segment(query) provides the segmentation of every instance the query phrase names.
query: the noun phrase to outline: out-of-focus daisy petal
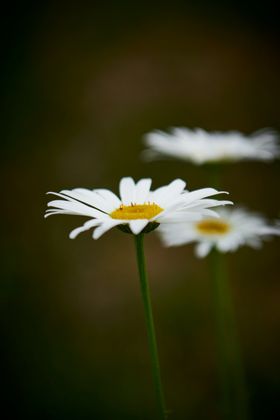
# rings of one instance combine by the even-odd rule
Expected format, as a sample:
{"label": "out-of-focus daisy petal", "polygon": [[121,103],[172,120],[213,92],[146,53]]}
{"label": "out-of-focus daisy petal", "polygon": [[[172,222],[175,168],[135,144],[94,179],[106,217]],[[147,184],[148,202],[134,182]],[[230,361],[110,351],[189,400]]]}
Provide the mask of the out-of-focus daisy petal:
{"label": "out-of-focus daisy petal", "polygon": [[212,244],[209,242],[202,242],[198,244],[197,244],[195,248],[195,252],[196,254],[199,258],[203,258],[203,257],[207,256],[210,251],[212,247]]}
{"label": "out-of-focus daisy petal", "polygon": [[215,247],[221,252],[234,252],[240,247],[246,245],[255,248],[260,248],[263,240],[268,239],[274,235],[280,236],[280,226],[276,225],[270,225],[262,215],[256,214],[237,207],[232,209],[224,208],[219,208],[216,212],[220,218],[213,218],[208,212],[212,210],[206,209],[201,210],[205,217],[199,220],[187,221],[180,221],[176,224],[160,225],[159,230],[160,235],[163,242],[166,246],[177,246],[193,242],[197,243],[196,253],[201,257],[204,256],[203,250],[207,249],[206,244],[210,247]]}
{"label": "out-of-focus daisy petal", "polygon": [[233,162],[241,160],[253,160],[270,161],[280,157],[280,149],[278,141],[279,135],[274,130],[268,129],[260,130],[248,136],[237,131],[221,132],[207,132],[202,129],[198,129],[191,130],[187,128],[172,128],[170,132],[156,131],[147,134],[144,140],[148,149],[144,151],[144,156],[150,159],[157,158],[173,158],[188,161],[198,165],[206,163],[221,162]]}

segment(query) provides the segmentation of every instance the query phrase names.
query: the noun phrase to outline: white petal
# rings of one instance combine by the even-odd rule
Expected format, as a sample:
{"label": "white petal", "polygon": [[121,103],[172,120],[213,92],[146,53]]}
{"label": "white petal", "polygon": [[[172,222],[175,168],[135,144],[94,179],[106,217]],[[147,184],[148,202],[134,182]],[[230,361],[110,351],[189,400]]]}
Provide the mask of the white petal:
{"label": "white petal", "polygon": [[201,207],[200,206],[197,208],[193,206],[190,210],[188,208],[177,208],[179,209],[168,208],[163,212],[151,219],[159,222],[160,223],[178,223],[185,222],[198,221],[205,217],[220,218],[219,214],[215,211]]}
{"label": "white petal", "polygon": [[56,207],[54,208],[72,212],[76,214],[93,217],[98,218],[104,218],[105,214],[84,204],[76,202],[69,201],[63,200],[55,200],[48,203],[48,207]]}
{"label": "white petal", "polygon": [[221,252],[225,253],[231,251],[235,251],[240,246],[244,244],[237,239],[235,238],[224,238],[223,240],[219,240],[217,243],[217,249]]}
{"label": "white petal", "polygon": [[71,211],[62,210],[54,209],[48,209],[50,210],[46,210],[44,217],[45,218],[46,218],[52,215],[59,214],[76,215],[76,213]]}
{"label": "white petal", "polygon": [[110,212],[119,207],[121,203],[120,199],[118,198],[116,194],[115,194],[111,191],[107,189],[95,189],[94,192],[103,198],[108,204],[108,208],[110,207],[109,213]]}
{"label": "white petal", "polygon": [[96,228],[93,233],[93,238],[96,239],[100,238],[105,232],[118,225],[123,223],[123,221],[117,220],[111,220],[113,219],[106,221]]}
{"label": "white petal", "polygon": [[91,206],[96,208],[107,213],[112,211],[114,209],[114,205],[113,207],[110,199],[110,201],[105,199],[98,194],[94,191],[86,189],[80,188],[72,190],[64,190],[60,192],[64,194],[67,196],[75,199],[78,200],[83,203],[91,205]]}
{"label": "white petal", "polygon": [[145,219],[141,220],[133,220],[129,222],[129,226],[132,232],[132,233],[136,235],[140,233],[149,222],[149,220]]}
{"label": "white petal", "polygon": [[152,193],[153,201],[157,204],[163,207],[164,207],[169,204],[172,204],[173,200],[177,198],[182,192],[187,184],[182,180],[180,179],[176,179],[168,185],[157,189]]}
{"label": "white petal", "polygon": [[149,178],[145,178],[147,179],[140,179],[136,185],[136,191],[135,202],[138,204],[142,204],[149,200],[148,199],[148,198],[152,182],[153,181]]}
{"label": "white petal", "polygon": [[134,180],[130,177],[125,177],[121,179],[119,188],[120,190],[120,194],[121,200],[124,205],[130,205],[130,204],[135,202],[135,185]]}
{"label": "white petal", "polygon": [[257,233],[261,235],[278,235],[279,237],[280,233],[280,227],[274,226],[276,227],[270,226],[263,226],[259,228]]}
{"label": "white petal", "polygon": [[200,211],[201,216],[205,217],[220,218],[220,216],[216,211],[209,209],[204,209]]}
{"label": "white petal", "polygon": [[233,202],[228,200],[224,200],[208,199],[203,199],[196,201],[192,202],[186,206],[189,209],[198,208],[202,208],[215,207],[227,205],[233,205]]}
{"label": "white petal", "polygon": [[173,225],[167,224],[168,225],[163,225],[161,224],[158,229],[158,232],[165,246],[178,246],[182,245],[187,244],[196,240],[196,235],[195,233],[191,231],[188,224]]}
{"label": "white petal", "polygon": [[196,190],[195,190],[191,192],[187,192],[183,194],[183,197],[186,203],[190,203],[196,200],[198,200],[202,199],[206,197],[212,196],[218,194],[224,193],[228,194],[228,192],[223,191],[219,191],[213,188],[204,188]]}
{"label": "white petal", "polygon": [[174,212],[170,211],[166,210],[168,211],[163,212],[157,216],[150,220],[160,223],[165,224],[175,224],[179,223],[197,221],[201,220],[202,216],[201,211],[197,212],[192,212],[188,211],[182,212]]}
{"label": "white petal", "polygon": [[54,195],[62,198],[69,201],[73,201],[72,202],[76,200],[70,199],[72,198],[65,196],[66,195],[62,194],[62,191],[59,193],[50,191],[50,192],[45,193],[48,195]]}
{"label": "white petal", "polygon": [[91,228],[96,226],[100,224],[100,220],[95,219],[87,221],[83,226],[82,226],[75,229],[71,231],[69,235],[70,239],[75,239],[80,233],[88,230]]}
{"label": "white petal", "polygon": [[197,256],[197,257],[202,258],[206,256],[207,256],[210,251],[212,247],[212,243],[210,242],[202,242],[198,244],[197,244],[195,248],[195,252]]}

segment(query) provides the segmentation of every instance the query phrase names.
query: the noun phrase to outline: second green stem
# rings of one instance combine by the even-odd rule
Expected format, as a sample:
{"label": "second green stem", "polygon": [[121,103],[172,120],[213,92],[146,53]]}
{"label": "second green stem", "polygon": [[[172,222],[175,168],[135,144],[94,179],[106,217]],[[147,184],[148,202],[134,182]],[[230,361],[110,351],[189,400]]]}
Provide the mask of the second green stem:
{"label": "second green stem", "polygon": [[211,253],[210,257],[211,261],[211,270],[213,297],[216,322],[218,347],[218,352],[220,373],[221,391],[222,393],[221,398],[223,417],[228,420],[249,420],[246,386],[238,334],[235,317],[226,270],[224,257],[215,248]]}

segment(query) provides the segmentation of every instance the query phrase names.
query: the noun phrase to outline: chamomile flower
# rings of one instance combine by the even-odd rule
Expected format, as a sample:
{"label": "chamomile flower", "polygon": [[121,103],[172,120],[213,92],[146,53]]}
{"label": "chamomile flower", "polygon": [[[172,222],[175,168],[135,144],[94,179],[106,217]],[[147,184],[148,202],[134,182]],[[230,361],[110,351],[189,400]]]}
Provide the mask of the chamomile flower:
{"label": "chamomile flower", "polygon": [[111,228],[122,225],[131,232],[136,235],[144,231],[148,231],[162,223],[173,224],[185,221],[197,221],[205,217],[214,217],[218,215],[210,208],[226,204],[233,204],[229,201],[221,201],[207,198],[222,192],[212,188],[205,188],[189,192],[185,190],[186,183],[180,179],[176,179],[168,185],[151,191],[151,179],[141,179],[136,184],[130,176],[121,179],[119,187],[120,198],[108,189],[97,189],[91,190],[83,188],[78,188],[71,190],[63,190],[58,193],[50,192],[61,199],[49,202],[45,217],[56,214],[66,214],[87,216],[91,218],[81,226],[75,229],[70,233],[71,240],[82,232],[94,228],[93,238],[97,239]]}
{"label": "chamomile flower", "polygon": [[262,240],[274,235],[280,235],[280,226],[274,225],[270,225],[263,216],[248,211],[241,208],[235,208],[231,209],[218,209],[219,218],[204,218],[203,220],[192,222],[186,222],[174,225],[171,229],[168,225],[160,226],[159,231],[164,244],[167,246],[177,246],[193,242],[197,243],[195,252],[198,257],[204,257],[214,248],[223,253],[236,251],[240,247],[244,245],[250,246],[254,248],[260,248],[262,244]]}
{"label": "chamomile flower", "polygon": [[193,130],[186,128],[172,128],[169,133],[161,131],[154,131],[146,134],[144,141],[148,148],[144,152],[144,156],[148,159],[169,158],[173,158],[191,162],[198,165],[207,163],[232,162],[243,160],[252,160],[271,161],[280,156],[280,149],[277,143],[277,135],[274,131],[267,129],[260,130],[248,136],[237,131],[221,132],[209,132],[198,128]]}

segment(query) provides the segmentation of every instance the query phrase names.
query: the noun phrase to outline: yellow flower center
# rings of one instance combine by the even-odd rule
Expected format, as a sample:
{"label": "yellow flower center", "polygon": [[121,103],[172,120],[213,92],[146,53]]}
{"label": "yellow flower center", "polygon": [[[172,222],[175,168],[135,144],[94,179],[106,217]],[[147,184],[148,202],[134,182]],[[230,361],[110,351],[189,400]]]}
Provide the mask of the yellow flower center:
{"label": "yellow flower center", "polygon": [[110,215],[113,219],[129,220],[142,219],[151,219],[163,211],[161,207],[154,203],[148,203],[150,202],[142,204],[137,204],[131,203],[131,205],[125,205],[121,204],[119,208],[113,211]]}
{"label": "yellow flower center", "polygon": [[230,229],[230,225],[226,222],[222,220],[210,219],[206,219],[199,222],[198,222],[196,226],[199,232],[203,234],[214,235],[219,235],[226,234]]}

